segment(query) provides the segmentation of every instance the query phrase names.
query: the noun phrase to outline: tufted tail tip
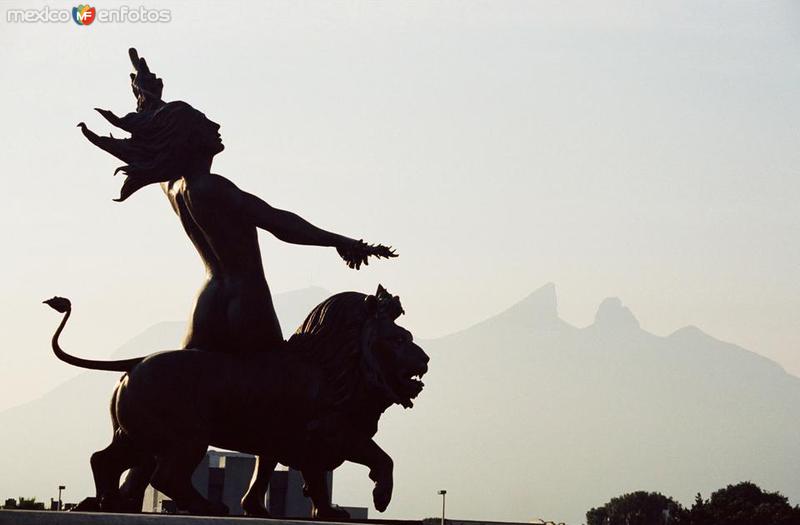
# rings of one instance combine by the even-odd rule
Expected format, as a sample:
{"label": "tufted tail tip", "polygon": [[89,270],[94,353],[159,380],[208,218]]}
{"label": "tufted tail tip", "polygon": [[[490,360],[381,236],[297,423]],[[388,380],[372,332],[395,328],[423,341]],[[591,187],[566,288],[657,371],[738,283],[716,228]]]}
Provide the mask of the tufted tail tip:
{"label": "tufted tail tip", "polygon": [[55,310],[61,313],[65,313],[71,311],[71,303],[69,299],[61,297],[56,296],[52,298],[42,302],[46,304]]}

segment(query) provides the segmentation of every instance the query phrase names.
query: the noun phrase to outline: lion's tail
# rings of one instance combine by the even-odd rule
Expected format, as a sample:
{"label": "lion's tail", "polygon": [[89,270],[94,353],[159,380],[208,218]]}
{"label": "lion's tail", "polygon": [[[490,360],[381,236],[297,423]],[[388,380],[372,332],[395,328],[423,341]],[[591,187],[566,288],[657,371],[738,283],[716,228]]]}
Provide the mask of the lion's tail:
{"label": "lion's tail", "polygon": [[61,360],[73,366],[89,369],[98,370],[123,372],[127,372],[142,361],[143,357],[122,360],[106,361],[89,360],[73,356],[63,351],[59,345],[58,339],[66,324],[71,314],[71,303],[68,299],[60,297],[54,297],[43,302],[59,312],[65,314],[52,339],[52,348],[56,356]]}

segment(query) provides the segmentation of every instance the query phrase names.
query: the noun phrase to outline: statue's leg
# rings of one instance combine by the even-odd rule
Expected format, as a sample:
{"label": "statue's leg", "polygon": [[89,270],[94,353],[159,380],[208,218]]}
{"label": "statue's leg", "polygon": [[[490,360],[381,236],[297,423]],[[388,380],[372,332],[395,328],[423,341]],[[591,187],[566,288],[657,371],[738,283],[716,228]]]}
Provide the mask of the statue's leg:
{"label": "statue's leg", "polygon": [[304,480],[304,492],[312,501],[312,517],[319,519],[346,519],[350,517],[348,512],[336,506],[332,506],[329,496],[326,472],[322,470],[303,470],[302,473]]}
{"label": "statue's leg", "polygon": [[133,466],[136,461],[136,454],[130,443],[129,438],[120,429],[116,429],[110,445],[104,449],[93,454],[90,461],[96,489],[97,504],[100,510],[108,512],[122,512],[126,509],[119,492],[120,477],[124,471]]}
{"label": "statue's leg", "polygon": [[281,346],[284,340],[279,322],[273,306],[272,300],[267,290],[265,295],[258,289],[246,290],[230,299],[227,310],[227,326],[230,332],[228,339],[229,345],[228,351],[236,353],[244,353],[264,351],[271,351]]}
{"label": "statue's leg", "polygon": [[272,474],[277,464],[276,460],[260,455],[256,459],[256,463],[250,485],[247,492],[241,501],[242,506],[247,516],[265,517],[267,518],[271,516],[265,507],[265,499]]}
{"label": "statue's leg", "polygon": [[380,512],[386,510],[391,499],[393,487],[393,462],[390,456],[384,451],[371,439],[354,441],[347,447],[347,460],[369,467],[369,478],[375,482],[375,486],[373,490],[373,501],[376,509]]}
{"label": "statue's leg", "polygon": [[183,341],[183,348],[191,348],[216,351],[227,351],[227,340],[230,335],[225,314],[227,302],[227,297],[223,284],[217,279],[209,279],[198,293],[193,306],[188,329]]}
{"label": "statue's leg", "polygon": [[282,345],[284,341],[281,328],[268,289],[259,287],[230,290],[219,279],[211,279],[206,283],[197,296],[192,312],[188,330],[183,340],[183,348],[192,348],[229,353],[245,353],[272,350]]}
{"label": "statue's leg", "polygon": [[159,455],[156,459],[156,468],[151,480],[153,487],[172,499],[178,508],[193,514],[208,515],[226,515],[229,511],[223,503],[210,502],[197,491],[192,484],[191,479],[193,472],[206,453],[207,447],[194,446],[188,444],[180,449],[175,449],[170,455]]}

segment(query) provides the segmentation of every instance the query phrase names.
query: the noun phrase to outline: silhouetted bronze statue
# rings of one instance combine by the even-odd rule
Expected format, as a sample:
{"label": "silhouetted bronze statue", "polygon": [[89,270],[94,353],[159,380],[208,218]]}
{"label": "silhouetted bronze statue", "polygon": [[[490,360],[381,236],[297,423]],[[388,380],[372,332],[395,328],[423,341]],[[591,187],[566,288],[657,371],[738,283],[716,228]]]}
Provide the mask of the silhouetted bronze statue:
{"label": "silhouetted bronze statue", "polygon": [[119,490],[119,478],[126,469],[137,468],[148,474],[151,485],[174,500],[180,509],[199,514],[226,514],[226,506],[206,500],[193,488],[190,477],[209,445],[256,454],[273,467],[278,462],[302,471],[318,517],[346,517],[345,512],[330,506],[323,474],[348,460],[369,467],[369,477],[374,481],[373,500],[376,509],[383,512],[391,500],[393,461],[373,440],[381,414],[394,403],[409,408],[424,386],[420,379],[427,372],[428,355],[412,341],[412,334],[394,322],[403,311],[399,299],[380,287],[374,296],[350,291],[334,295],[316,307],[286,344],[271,352],[225,353],[190,349],[161,352],[144,357],[117,361],[94,361],[71,356],[62,350],[57,341],[72,311],[69,300],[56,297],[45,302],[65,315],[53,337],[52,347],[58,358],[72,365],[90,369],[126,372],[113,392],[111,407],[113,438],[111,444],[91,457],[100,511],[131,511],[130,500]]}
{"label": "silhouetted bronze statue", "polygon": [[208,278],[197,297],[184,347],[231,352],[244,352],[271,348],[284,342],[264,273],[256,230],[261,227],[287,243],[334,247],[351,268],[359,269],[371,257],[394,257],[395,253],[386,246],[369,244],[317,228],[293,213],[273,208],[261,199],[240,189],[228,179],[210,172],[213,157],[224,149],[219,132],[220,126],[186,103],[179,101],[165,103],[160,99],[164,83],[151,72],[144,59],[131,49],[131,60],[138,73],[131,75],[133,91],[137,99],[137,111],[120,118],[106,109],[97,111],[112,124],[132,134],[130,139],[98,136],[83,123],[78,124],[84,134],[92,143],[127,163],[115,171],[126,175],[118,201],[122,201],[147,184],[160,183],[180,221],[206,266]]}
{"label": "silhouetted bronze statue", "polygon": [[[130,133],[129,139],[99,136],[80,123],[83,134],[95,145],[124,161],[126,165],[115,170],[126,175],[118,201],[123,201],[144,186],[159,182],[206,267],[208,278],[198,294],[183,348],[237,354],[247,354],[280,349],[285,345],[264,274],[257,236],[258,227],[289,243],[335,247],[350,268],[359,269],[371,257],[396,257],[392,249],[382,245],[372,245],[317,228],[293,213],[273,208],[257,197],[241,190],[228,180],[210,172],[213,157],[224,149],[217,124],[183,101],[167,102],[162,100],[163,82],[151,72],[146,61],[132,48],[130,58],[136,73],[131,74],[132,90],[137,102],[136,111],[120,117],[107,110],[96,109],[111,124]],[[130,511],[139,506],[152,473],[149,462],[138,465],[134,463],[115,502],[103,506]],[[251,486],[242,503],[248,514],[265,515],[264,497],[275,462],[272,458],[259,458]],[[324,480],[324,472],[302,472],[310,488]],[[321,502],[316,514],[336,517],[335,510]]]}

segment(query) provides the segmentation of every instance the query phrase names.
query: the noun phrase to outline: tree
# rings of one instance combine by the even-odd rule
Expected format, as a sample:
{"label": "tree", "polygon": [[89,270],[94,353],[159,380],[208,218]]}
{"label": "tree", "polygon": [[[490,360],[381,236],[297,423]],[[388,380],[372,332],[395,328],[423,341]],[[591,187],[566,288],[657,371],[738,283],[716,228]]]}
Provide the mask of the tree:
{"label": "tree", "polygon": [[16,509],[33,510],[44,510],[44,502],[36,502],[36,497],[29,498],[19,497]]}
{"label": "tree", "polygon": [[708,500],[703,500],[700,494],[697,495],[695,502],[689,513],[692,525],[715,525],[721,523],[728,525],[800,525],[800,507],[792,507],[786,497],[777,492],[773,493],[766,492],[753,483],[749,482],[742,482],[735,485],[730,485],[713,493]]}
{"label": "tree", "polygon": [[587,525],[688,525],[687,513],[679,503],[659,493],[653,492],[638,491],[614,498],[604,505],[598,508],[594,508],[586,513]]}

